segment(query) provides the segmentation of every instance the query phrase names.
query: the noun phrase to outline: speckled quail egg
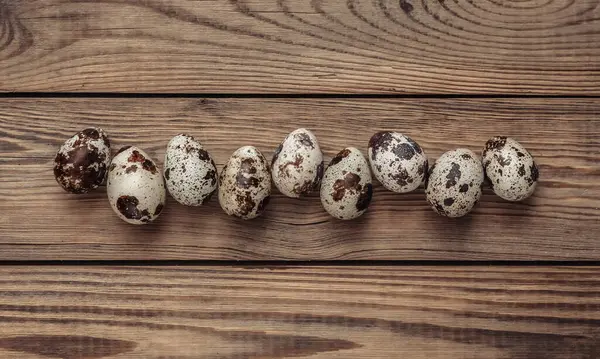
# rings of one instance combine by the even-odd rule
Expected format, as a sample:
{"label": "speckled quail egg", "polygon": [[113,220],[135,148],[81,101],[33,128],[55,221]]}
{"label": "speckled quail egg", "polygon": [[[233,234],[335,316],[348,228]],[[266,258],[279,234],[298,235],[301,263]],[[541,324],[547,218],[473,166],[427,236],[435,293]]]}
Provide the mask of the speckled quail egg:
{"label": "speckled quail egg", "polygon": [[110,143],[108,137],[102,129],[98,128],[88,128],[79,132],[64,142],[56,154],[54,164],[54,174],[57,181],[65,191],[77,194],[86,193],[96,188],[103,183],[110,161]]}
{"label": "speckled quail egg", "polygon": [[484,178],[483,168],[481,162],[478,158],[471,150],[462,148],[446,152],[436,160],[433,166],[429,169],[426,190],[425,192],[427,200],[435,211],[441,215],[449,217],[460,217],[469,213],[481,197],[481,189]]}
{"label": "speckled quail egg", "polygon": [[488,140],[482,154],[485,174],[489,181],[494,192],[500,197],[509,201],[520,201],[525,199],[533,193],[536,187],[539,175],[538,169],[534,160],[530,153],[519,143],[513,139],[499,136]]}
{"label": "speckled quail egg", "polygon": [[323,156],[316,138],[312,132],[303,128],[290,132],[276,150],[273,156],[271,164],[271,170],[273,182],[280,192],[286,196],[297,198],[306,195],[319,188],[323,174]]}
{"label": "speckled quail egg", "polygon": [[399,193],[403,193],[410,192],[418,188],[420,184],[424,182],[428,168],[428,159],[422,149],[417,143],[407,136],[396,132],[382,131],[373,135],[369,141],[368,156],[372,172],[377,180],[388,190]]}
{"label": "speckled quail egg", "polygon": [[256,148],[252,146],[244,146],[234,152],[222,170],[219,179],[219,188],[218,192],[220,205],[226,213],[243,219],[252,219],[262,214],[269,201],[271,192],[271,176],[267,161],[261,152]]}
{"label": "speckled quail egg", "polygon": [[367,209],[371,201],[372,195],[372,178],[367,161],[361,152],[357,149],[353,147],[348,147],[338,153],[331,161],[323,177],[320,194],[321,201],[324,208],[329,214],[336,218],[347,220],[356,218],[363,214]]}
{"label": "speckled quail egg", "polygon": [[193,206],[199,206],[206,202],[210,199],[217,188],[217,170],[214,161],[208,152],[204,149],[202,145],[191,136],[184,134],[179,134],[171,139],[169,143],[165,154],[164,171],[165,182],[168,190],[172,197],[178,202],[184,205]]}
{"label": "speckled quail egg", "polygon": [[120,218],[131,224],[144,224],[155,220],[163,210],[166,198],[166,192],[163,177],[155,163],[145,152],[138,148],[127,146],[120,149],[111,162],[108,173],[107,193],[110,205]]}

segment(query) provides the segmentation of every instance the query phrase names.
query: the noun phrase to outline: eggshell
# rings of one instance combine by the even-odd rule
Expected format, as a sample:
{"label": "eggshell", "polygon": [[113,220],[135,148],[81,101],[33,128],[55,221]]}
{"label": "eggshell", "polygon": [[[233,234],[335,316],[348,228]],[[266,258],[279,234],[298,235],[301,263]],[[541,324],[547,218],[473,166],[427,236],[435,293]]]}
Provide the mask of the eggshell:
{"label": "eggshell", "polygon": [[271,176],[267,161],[261,152],[253,146],[244,146],[234,152],[222,170],[219,179],[219,202],[222,208],[228,215],[232,215],[244,219],[252,219],[257,217],[262,214],[269,201],[271,192]]}
{"label": "eggshell", "polygon": [[110,163],[110,143],[108,137],[102,129],[98,128],[88,128],[79,132],[63,143],[56,154],[54,164],[54,174],[57,181],[64,190],[68,192],[77,194],[86,193],[96,188],[103,183],[106,176],[107,169]]}
{"label": "eggshell", "polygon": [[276,150],[273,156],[271,164],[271,170],[273,182],[279,191],[286,196],[296,198],[306,195],[319,188],[323,174],[323,156],[316,138],[312,132],[303,128],[290,132]]}
{"label": "eggshell", "polygon": [[481,197],[481,189],[484,178],[483,167],[478,157],[470,150],[461,148],[455,150],[446,152],[436,160],[434,164],[428,172],[428,179],[425,193],[427,200],[435,211],[441,215],[449,217],[460,217],[469,213]]}
{"label": "eggshell", "polygon": [[171,139],[169,143],[165,154],[164,171],[165,182],[168,190],[172,197],[178,202],[184,205],[193,206],[199,206],[210,200],[217,187],[217,179],[218,179],[216,166],[210,154],[204,149],[202,145],[191,136],[180,134]]}
{"label": "eggshell", "polygon": [[331,161],[323,177],[320,194],[321,201],[324,208],[329,214],[336,218],[347,220],[356,218],[362,215],[367,209],[371,201],[372,195],[372,178],[367,161],[359,150],[353,147],[348,147],[338,153]]}
{"label": "eggshell", "polygon": [[369,141],[368,156],[372,172],[377,180],[388,190],[399,193],[405,193],[410,192],[418,188],[424,181],[427,174],[428,166],[428,159],[421,147],[409,137],[396,132],[384,131],[373,135]]}
{"label": "eggshell", "polygon": [[498,136],[488,140],[482,154],[485,173],[495,193],[502,198],[509,201],[520,201],[525,199],[532,195],[536,188],[539,175],[537,166],[532,156],[522,145],[512,138],[502,137]]}
{"label": "eggshell", "polygon": [[120,149],[111,162],[108,175],[107,192],[108,198],[112,208],[119,217],[130,224],[144,224],[154,221],[161,213],[165,205],[166,193],[162,174],[152,159],[143,151],[136,147],[127,146]]}

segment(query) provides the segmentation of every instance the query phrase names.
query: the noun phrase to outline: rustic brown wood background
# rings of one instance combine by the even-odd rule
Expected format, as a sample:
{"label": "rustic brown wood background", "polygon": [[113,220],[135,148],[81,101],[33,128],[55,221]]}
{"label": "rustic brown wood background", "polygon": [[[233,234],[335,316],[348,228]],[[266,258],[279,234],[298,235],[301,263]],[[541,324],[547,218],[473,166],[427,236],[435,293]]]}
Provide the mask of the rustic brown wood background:
{"label": "rustic brown wood background", "polygon": [[[111,358],[449,358],[600,359],[600,13],[600,0],[0,0],[0,358]],[[157,223],[140,228],[124,224],[111,212],[104,189],[82,196],[66,195],[54,181],[51,169],[56,148],[69,136],[88,125],[106,128],[115,150],[122,145],[137,144],[162,165],[166,143],[175,134],[186,131],[199,139],[211,152],[220,168],[235,149],[250,143],[270,155],[286,134],[298,126],[314,130],[328,159],[346,145],[365,150],[371,133],[385,128],[409,134],[422,145],[432,160],[451,148],[466,147],[479,152],[489,136],[506,135],[517,138],[535,155],[542,175],[535,195],[522,203],[507,203],[486,190],[479,206],[470,216],[454,221],[437,216],[425,203],[422,189],[406,195],[393,194],[376,185],[373,203],[366,215],[351,223],[334,220],[323,211],[317,195],[294,201],[276,193],[265,216],[247,223],[224,215],[215,199],[204,208],[185,208],[171,199]]]}

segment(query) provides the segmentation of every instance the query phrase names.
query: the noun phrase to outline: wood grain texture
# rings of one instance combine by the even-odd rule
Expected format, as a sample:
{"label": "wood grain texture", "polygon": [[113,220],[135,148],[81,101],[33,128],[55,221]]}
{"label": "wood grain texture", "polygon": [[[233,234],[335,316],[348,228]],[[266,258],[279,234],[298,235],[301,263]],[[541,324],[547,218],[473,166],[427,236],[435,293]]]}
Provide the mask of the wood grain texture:
{"label": "wood grain texture", "polygon": [[0,356],[13,359],[80,358],[202,358],[209,359],[310,357],[315,358],[400,358],[431,359],[454,358],[489,359],[594,359],[600,357],[600,272],[599,268],[467,267],[284,267],[262,268],[202,267],[147,267],[118,268],[68,267],[0,267]]}
{"label": "wood grain texture", "polygon": [[[442,260],[600,260],[598,237],[600,230],[600,99],[410,99],[406,100],[312,99],[40,99],[29,99],[3,99],[0,103],[0,260],[101,259],[331,260],[335,259]],[[103,127],[110,135],[114,151],[124,145],[134,144],[145,150],[162,166],[167,141],[177,133],[185,132],[194,136],[211,152],[220,169],[234,150],[243,145],[255,145],[269,157],[285,135],[298,127],[308,127],[316,133],[327,160],[345,146],[356,146],[365,151],[371,134],[378,130],[391,129],[408,134],[421,144],[432,161],[448,149],[467,147],[479,153],[488,138],[501,134],[517,138],[536,157],[541,173],[540,183],[533,197],[521,203],[506,203],[487,189],[474,213],[457,221],[440,217],[428,207],[422,190],[403,195],[391,193],[376,184],[373,202],[367,213],[355,221],[336,221],[322,209],[318,195],[298,200],[286,198],[276,192],[264,216],[252,221],[242,221],[225,215],[215,198],[204,208],[183,207],[170,198],[160,219],[151,225],[141,227],[124,224],[111,210],[103,188],[89,195],[67,195],[55,182],[52,171],[53,159],[60,144],[78,130],[94,125]]]}
{"label": "wood grain texture", "polygon": [[598,0],[463,1],[395,0],[213,0],[1,0],[0,5],[0,91],[256,93],[437,93],[600,94],[600,8]]}

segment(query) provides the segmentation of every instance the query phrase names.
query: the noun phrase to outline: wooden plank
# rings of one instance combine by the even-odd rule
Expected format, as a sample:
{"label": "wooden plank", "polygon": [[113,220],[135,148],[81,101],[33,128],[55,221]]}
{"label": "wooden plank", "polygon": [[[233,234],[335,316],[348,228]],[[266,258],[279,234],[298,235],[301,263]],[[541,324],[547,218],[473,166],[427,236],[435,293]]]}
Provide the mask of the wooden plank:
{"label": "wooden plank", "polygon": [[600,33],[598,29],[599,9],[595,0],[474,1],[359,0],[309,1],[244,0],[240,1],[150,0],[2,0],[0,4],[0,91],[247,93],[437,93],[600,94]]}
{"label": "wooden plank", "polygon": [[[87,99],[34,99],[3,99],[0,103],[0,130],[2,134],[0,163],[0,259],[38,260],[53,259],[103,259],[330,260],[334,259],[443,260],[600,260],[598,237],[600,230],[600,99],[347,99]],[[308,127],[316,133],[327,159],[346,146],[353,145],[365,150],[371,134],[381,129],[393,129],[410,135],[421,144],[432,161],[445,151],[459,147],[467,147],[479,152],[488,138],[499,134],[517,137],[532,153],[539,164],[541,179],[534,196],[522,203],[505,202],[486,189],[481,203],[470,216],[456,221],[440,217],[428,207],[422,190],[404,195],[391,193],[376,185],[373,202],[367,214],[355,221],[336,221],[322,209],[318,195],[295,201],[275,193],[264,217],[251,221],[242,221],[225,215],[214,198],[206,208],[187,208],[170,199],[164,212],[156,223],[142,227],[128,225],[116,217],[109,206],[104,189],[84,196],[67,195],[55,182],[51,168],[55,152],[64,140],[81,129],[94,125],[100,126],[110,133],[114,151],[124,145],[135,144],[146,150],[161,166],[166,145],[171,136],[183,131],[196,136],[213,155],[220,169],[234,150],[243,145],[254,144],[269,157],[287,133],[298,127]]]}
{"label": "wooden plank", "polygon": [[445,358],[502,359],[506,358],[585,359],[597,358],[600,354],[600,272],[599,268],[493,267],[301,267],[249,268],[215,267],[137,267],[131,268],[71,267],[0,267],[0,356],[8,358],[160,358],[284,358],[299,357],[322,358]]}

